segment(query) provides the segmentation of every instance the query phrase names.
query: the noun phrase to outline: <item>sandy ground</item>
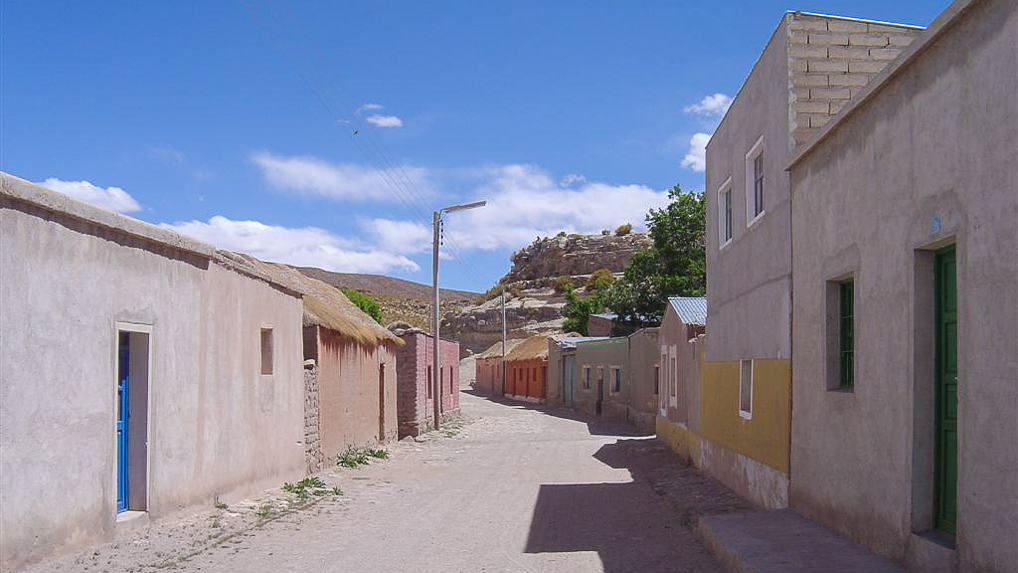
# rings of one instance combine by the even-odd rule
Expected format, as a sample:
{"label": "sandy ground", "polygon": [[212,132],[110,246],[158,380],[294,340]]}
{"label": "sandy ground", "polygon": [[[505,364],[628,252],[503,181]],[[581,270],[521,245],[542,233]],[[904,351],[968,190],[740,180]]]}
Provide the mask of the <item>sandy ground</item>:
{"label": "sandy ground", "polygon": [[464,392],[461,396],[463,418],[418,442],[407,440],[391,447],[392,458],[355,470],[337,468],[321,473],[323,480],[342,489],[343,496],[327,495],[302,503],[280,490],[267,491],[261,498],[208,510],[181,520],[165,519],[89,551],[44,562],[29,571],[241,571],[245,572],[384,571],[719,571],[719,567],[690,531],[697,515],[748,508],[744,501],[684,464],[656,439],[638,435],[628,426],[586,421],[567,411],[496,401]]}

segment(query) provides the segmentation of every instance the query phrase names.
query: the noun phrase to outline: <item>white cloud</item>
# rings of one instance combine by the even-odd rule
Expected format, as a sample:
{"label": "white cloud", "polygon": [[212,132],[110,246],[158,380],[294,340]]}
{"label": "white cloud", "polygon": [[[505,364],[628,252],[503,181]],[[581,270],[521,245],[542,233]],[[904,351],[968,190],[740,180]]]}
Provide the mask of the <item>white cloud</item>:
{"label": "white cloud", "polygon": [[696,172],[704,172],[706,168],[706,146],[710,139],[711,135],[706,133],[696,133],[691,138],[689,142],[689,149],[681,163],[682,167],[691,169]]}
{"label": "white cloud", "polygon": [[515,248],[528,243],[538,236],[549,236],[561,231],[591,233],[629,222],[642,230],[647,209],[664,206],[668,201],[667,191],[657,191],[642,185],[618,185],[596,182],[586,182],[574,189],[562,189],[549,173],[533,165],[506,165],[478,170],[481,180],[471,192],[469,199],[487,199],[487,206],[447,216],[445,226],[452,248],[458,251]]}
{"label": "white cloud", "polygon": [[197,220],[159,225],[165,228],[208,242],[220,248],[241,252],[266,261],[285,263],[300,266],[313,266],[337,272],[380,273],[394,270],[417,271],[420,267],[409,258],[333,234],[323,229],[314,227],[291,228],[264,224],[258,221],[239,221],[215,215],[206,222]]}
{"label": "white cloud", "polygon": [[431,227],[423,223],[410,221],[402,221],[380,218],[361,221],[360,225],[374,238],[379,248],[388,252],[403,254],[412,254],[425,252],[431,249],[433,236]]}
{"label": "white cloud", "polygon": [[706,96],[698,103],[687,106],[683,109],[687,113],[693,113],[708,116],[721,116],[725,114],[729,108],[733,100],[730,96],[722,93],[714,93],[716,94]]}
{"label": "white cloud", "polygon": [[122,213],[130,213],[142,210],[140,204],[129,194],[120,187],[99,187],[88,181],[66,181],[55,178],[49,178],[37,184],[54,191],[68,195],[74,198],[102,208]]}
{"label": "white cloud", "polygon": [[357,108],[355,113],[359,114],[366,111],[376,111],[380,110],[384,108],[381,104],[373,103],[366,103]]}
{"label": "white cloud", "polygon": [[360,201],[379,200],[397,201],[406,192],[404,188],[412,185],[414,193],[420,195],[430,195],[433,189],[427,169],[410,166],[398,166],[391,169],[381,170],[355,164],[334,164],[314,157],[280,156],[265,152],[259,152],[252,155],[252,161],[261,168],[263,176],[270,185],[302,194],[340,200]]}
{"label": "white cloud", "polygon": [[403,121],[399,117],[392,115],[383,115],[373,114],[365,118],[366,121],[378,127],[388,128],[393,127],[403,127]]}
{"label": "white cloud", "polygon": [[558,184],[562,187],[570,187],[576,184],[581,184],[587,181],[586,177],[580,174],[568,174],[562,178]]}

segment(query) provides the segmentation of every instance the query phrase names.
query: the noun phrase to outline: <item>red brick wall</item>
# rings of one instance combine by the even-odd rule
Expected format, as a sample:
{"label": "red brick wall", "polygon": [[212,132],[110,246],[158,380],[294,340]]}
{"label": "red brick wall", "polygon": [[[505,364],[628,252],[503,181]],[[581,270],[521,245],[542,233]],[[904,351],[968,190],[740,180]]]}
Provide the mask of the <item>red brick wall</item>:
{"label": "red brick wall", "polygon": [[528,360],[507,362],[506,395],[533,398],[542,401],[546,398],[547,360],[541,359]]}
{"label": "red brick wall", "polygon": [[[427,386],[429,377],[428,372],[433,366],[433,351],[432,336],[418,332],[406,334],[402,337],[406,345],[397,350],[398,404],[399,432],[401,437],[408,435],[417,435],[432,425],[434,401],[429,395]],[[440,344],[441,361],[442,401],[443,417],[457,413],[459,409],[459,343],[441,339]]]}

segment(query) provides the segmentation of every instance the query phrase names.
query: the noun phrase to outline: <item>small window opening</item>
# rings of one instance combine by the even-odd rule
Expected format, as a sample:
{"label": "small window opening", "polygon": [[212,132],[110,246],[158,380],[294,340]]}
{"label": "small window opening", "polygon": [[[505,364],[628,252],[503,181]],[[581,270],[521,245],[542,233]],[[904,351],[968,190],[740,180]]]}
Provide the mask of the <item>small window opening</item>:
{"label": "small window opening", "polygon": [[260,332],[261,350],[261,374],[266,375],[273,375],[273,330],[270,328],[262,328]]}
{"label": "small window opening", "polygon": [[753,373],[753,360],[740,360],[740,381],[739,404],[739,413],[742,418],[751,418],[752,414]]}

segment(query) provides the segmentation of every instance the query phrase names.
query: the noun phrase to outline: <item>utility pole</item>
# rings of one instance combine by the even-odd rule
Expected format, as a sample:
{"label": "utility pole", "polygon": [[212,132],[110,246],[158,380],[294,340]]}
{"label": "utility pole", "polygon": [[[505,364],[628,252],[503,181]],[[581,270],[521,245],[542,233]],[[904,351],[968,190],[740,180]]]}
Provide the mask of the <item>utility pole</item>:
{"label": "utility pole", "polygon": [[501,390],[500,394],[504,396],[505,390],[507,368],[505,359],[506,357],[506,349],[507,327],[506,320],[505,291],[504,284],[503,286],[501,296],[502,328],[502,342],[501,383]]}
{"label": "utility pole", "polygon": [[439,275],[439,249],[441,241],[442,214],[457,211],[476,208],[486,205],[486,201],[479,201],[473,203],[451,206],[433,212],[433,298],[432,321],[433,349],[433,405],[434,429],[438,430],[440,426],[440,418],[442,403],[441,364],[440,353],[440,298]]}

